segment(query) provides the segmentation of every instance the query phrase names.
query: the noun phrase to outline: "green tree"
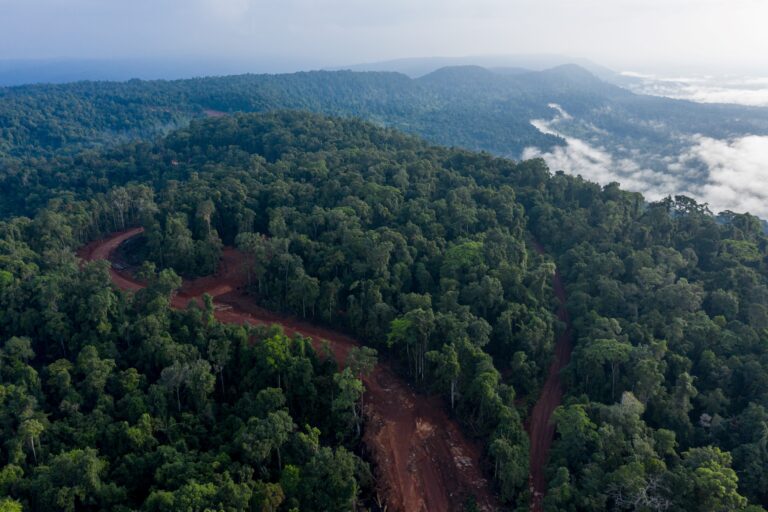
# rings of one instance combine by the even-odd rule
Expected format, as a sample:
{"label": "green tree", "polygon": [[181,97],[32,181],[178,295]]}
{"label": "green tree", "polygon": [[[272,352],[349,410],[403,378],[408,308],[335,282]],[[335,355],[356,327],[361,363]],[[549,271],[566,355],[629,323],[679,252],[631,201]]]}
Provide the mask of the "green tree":
{"label": "green tree", "polygon": [[23,421],[19,428],[19,436],[28,442],[36,464],[38,462],[36,449],[35,448],[35,442],[40,443],[39,439],[45,428],[43,424],[39,420],[32,418]]}
{"label": "green tree", "polygon": [[110,376],[116,365],[114,359],[100,359],[97,349],[93,346],[86,346],[79,353],[77,359],[76,369],[83,379],[81,384],[81,388],[85,396],[89,396],[93,401],[104,394],[105,387]]}
{"label": "green tree", "polygon": [[611,371],[611,399],[615,399],[616,393],[615,394],[616,381],[619,365],[628,361],[632,348],[628,343],[619,341],[614,339],[595,339],[588,344],[583,350],[583,356],[586,364],[598,366],[609,364]]}
{"label": "green tree", "polygon": [[451,406],[452,411],[455,406],[455,400],[457,392],[457,387],[458,379],[461,373],[461,368],[458,357],[458,353],[453,345],[445,343],[440,351],[431,351],[426,353],[426,359],[435,366],[434,373],[438,384],[448,388]]}
{"label": "green tree", "polygon": [[0,501],[0,512],[22,512],[23,510],[22,504],[19,502],[10,498],[2,498]]}
{"label": "green tree", "polygon": [[256,486],[253,498],[253,501],[256,511],[261,512],[277,512],[284,501],[285,497],[283,490],[280,484],[274,483],[268,483],[258,482]]}
{"label": "green tree", "polygon": [[276,453],[278,460],[278,467],[282,469],[281,448],[287,441],[294,428],[293,420],[287,412],[283,410],[269,412],[265,418],[250,417],[246,425],[235,435],[235,442],[238,448],[244,455],[247,461],[258,467],[264,467],[272,453]]}
{"label": "green tree", "polygon": [[225,393],[224,373],[224,369],[229,362],[231,357],[232,347],[232,343],[230,339],[224,336],[212,336],[208,342],[208,358],[215,373],[219,375],[222,393]]}
{"label": "green tree", "polygon": [[300,490],[301,509],[310,512],[343,512],[354,508],[359,490],[355,478],[355,456],[343,448],[339,448],[334,451],[327,447],[321,447],[303,469]]}
{"label": "green tree", "polygon": [[738,478],[736,474],[731,468],[732,459],[730,454],[722,451],[718,448],[708,446],[689,450],[683,454],[683,465],[686,470],[685,476],[690,486],[690,493],[687,497],[688,503],[697,510],[708,512],[716,512],[741,509],[747,505],[747,500],[738,493]]}
{"label": "green tree", "polygon": [[358,438],[360,433],[362,418],[361,412],[358,407],[364,391],[363,383],[353,375],[351,367],[347,367],[340,372],[335,374],[333,378],[336,388],[332,405],[332,411],[337,419],[337,422],[344,427],[337,433],[337,437],[341,438],[345,438],[350,428],[353,428]]}
{"label": "green tree", "polygon": [[[350,351],[347,357],[347,365],[355,376],[361,381],[372,373],[378,362],[378,350],[368,347],[353,347]],[[360,412],[364,413],[364,398],[365,392],[360,392]]]}

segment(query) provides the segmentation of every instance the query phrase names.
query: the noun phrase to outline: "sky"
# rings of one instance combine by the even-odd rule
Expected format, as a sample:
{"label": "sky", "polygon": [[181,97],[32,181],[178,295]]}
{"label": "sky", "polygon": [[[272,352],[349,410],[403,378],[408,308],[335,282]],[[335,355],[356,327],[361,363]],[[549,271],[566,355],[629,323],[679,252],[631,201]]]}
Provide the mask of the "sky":
{"label": "sky", "polygon": [[61,58],[207,58],[289,63],[294,68],[316,68],[407,57],[553,53],[588,58],[617,70],[669,72],[707,69],[716,72],[756,72],[768,69],[768,30],[763,29],[768,16],[767,0],[119,0],[0,0],[0,59]]}

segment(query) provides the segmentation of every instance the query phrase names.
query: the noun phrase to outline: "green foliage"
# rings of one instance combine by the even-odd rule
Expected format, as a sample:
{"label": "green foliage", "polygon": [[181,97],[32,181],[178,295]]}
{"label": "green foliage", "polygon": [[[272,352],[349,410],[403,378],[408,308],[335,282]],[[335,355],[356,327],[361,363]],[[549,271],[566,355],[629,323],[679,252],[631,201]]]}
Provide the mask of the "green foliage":
{"label": "green foliage", "polygon": [[[557,434],[547,471],[551,489],[544,503],[549,510],[737,510],[766,501],[768,398],[768,241],[755,217],[729,213],[717,217],[684,196],[652,203],[613,184],[604,187],[548,170],[540,160],[517,163],[463,151],[430,147],[415,139],[359,122],[293,113],[240,115],[198,122],[153,144],[128,144],[112,150],[40,162],[30,191],[33,218],[16,218],[0,223],[0,273],[1,407],[0,487],[9,497],[33,509],[104,508],[151,509],[347,510],[355,506],[365,476],[352,452],[359,442],[364,408],[362,378],[375,370],[377,350],[389,352],[418,387],[441,393],[468,432],[482,441],[499,495],[510,504],[525,501],[528,443],[521,416],[540,391],[562,326],[554,313],[551,280],[556,268],[565,280],[575,349],[562,378],[568,392],[553,418]],[[354,333],[372,347],[353,351],[344,370],[316,355],[308,340],[266,327],[223,326],[214,320],[212,303],[175,312],[168,306],[184,275],[211,273],[225,244],[236,244],[246,254],[248,290],[262,305]],[[131,296],[114,292],[104,263],[79,266],[71,251],[82,242],[141,223],[146,236],[123,254],[147,262],[141,273],[149,287]],[[526,240],[531,234],[544,244],[551,257],[540,256]]]}
{"label": "green foliage", "polygon": [[356,469],[354,456],[342,447],[334,451],[327,447],[322,447],[312,457],[302,473],[299,491],[301,510],[306,510],[310,512],[343,512],[351,509],[359,491],[355,478]]}
{"label": "green foliage", "polygon": [[346,364],[348,365],[352,373],[359,378],[366,376],[372,372],[377,363],[377,350],[370,347],[355,347],[349,352]]}
{"label": "green foliage", "polygon": [[22,512],[23,508],[21,503],[15,500],[8,498],[2,498],[0,501],[0,512]]}
{"label": "green foliage", "polygon": [[[350,510],[358,500],[358,468],[366,464],[339,446],[336,436],[340,420],[327,414],[336,404],[335,366],[318,358],[307,339],[286,337],[279,328],[254,328],[219,324],[210,313],[195,307],[182,311],[171,310],[169,302],[181,279],[171,270],[156,271],[154,265],[145,266],[148,288],[133,295],[116,293],[102,264],[79,265],[64,252],[55,258],[28,249],[36,239],[21,240],[16,229],[0,225],[0,267],[15,276],[7,289],[0,291],[0,378],[0,432],[5,442],[0,447],[0,496],[3,510],[278,510],[286,498],[279,481],[289,482],[291,505],[311,510],[314,491],[338,510]],[[356,367],[362,376],[376,363],[374,349],[356,351]],[[331,450],[331,463],[339,462],[339,469],[322,469],[314,457],[325,448]],[[355,375],[349,377],[355,408],[362,387]],[[356,447],[355,425],[350,424],[345,439],[351,449]],[[284,477],[284,467],[294,468],[291,478]],[[325,478],[333,480],[335,487],[325,487]]]}
{"label": "green foliage", "polygon": [[[766,247],[762,232],[741,228],[750,225],[749,216],[726,214],[716,218],[704,207],[682,196],[637,208],[637,196],[608,186],[600,190],[583,181],[554,176],[560,190],[546,210],[540,198],[532,197],[535,234],[546,233],[551,247],[559,254],[560,269],[568,282],[577,343],[567,375],[573,401],[555,414],[559,434],[549,472],[559,491],[547,501],[555,508],[577,510],[594,508],[700,510],[741,510],[749,503],[764,503],[762,458],[752,438],[726,434],[728,426],[738,421],[747,408],[764,402],[766,393],[742,378],[747,373],[760,381],[765,373],[765,349],[762,305],[746,312],[741,305],[754,300],[762,304],[768,287],[764,262],[756,263],[755,247]],[[585,223],[586,218],[598,219],[609,212],[622,212],[613,224]],[[746,452],[758,463],[747,463]]]}
{"label": "green foliage", "polygon": [[744,508],[747,504],[747,500],[738,494],[738,478],[735,472],[730,468],[731,462],[731,456],[726,452],[722,452],[718,447],[703,447],[690,450],[683,454],[683,466],[687,470],[686,477],[691,494],[689,503],[693,504],[697,510],[709,512],[724,510],[735,510]]}
{"label": "green foliage", "polygon": [[359,437],[362,419],[362,412],[360,409],[360,403],[364,390],[362,382],[355,377],[350,366],[334,376],[334,380],[337,390],[332,405],[332,412],[337,419],[338,427],[336,431],[339,438],[343,439],[348,436],[349,432],[353,430]]}
{"label": "green foliage", "polygon": [[[358,116],[424,136],[435,142],[516,155],[528,146],[548,147],[562,142],[559,138],[541,133],[528,123],[528,118],[549,116],[546,101],[554,101],[535,79],[510,87],[506,82],[515,78],[497,77],[491,87],[503,96],[511,94],[523,100],[529,93],[540,97],[524,107],[508,102],[500,109],[480,98],[458,97],[434,81],[409,79],[397,73],[322,72],[285,75],[252,75],[172,81],[88,82],[58,85],[36,85],[0,89],[0,157],[8,160],[12,170],[1,178],[10,192],[31,186],[36,193],[48,187],[57,188],[69,177],[52,175],[44,170],[29,170],[19,161],[28,157],[67,155],[85,149],[108,147],[138,139],[152,140],[205,115],[206,110],[233,112],[262,112],[288,109],[321,112],[333,115]],[[35,193],[34,201],[28,205],[16,200],[0,208],[0,213],[46,205]],[[305,166],[307,170],[321,175],[329,169],[324,163]],[[520,85],[529,92],[520,96]],[[478,99],[484,107],[478,108]],[[178,166],[185,161],[177,159]]]}
{"label": "green foliage", "polygon": [[243,428],[236,434],[235,444],[243,454],[246,461],[257,467],[263,467],[274,451],[280,460],[280,449],[287,441],[294,428],[292,419],[285,409],[267,413],[266,418],[251,417]]}

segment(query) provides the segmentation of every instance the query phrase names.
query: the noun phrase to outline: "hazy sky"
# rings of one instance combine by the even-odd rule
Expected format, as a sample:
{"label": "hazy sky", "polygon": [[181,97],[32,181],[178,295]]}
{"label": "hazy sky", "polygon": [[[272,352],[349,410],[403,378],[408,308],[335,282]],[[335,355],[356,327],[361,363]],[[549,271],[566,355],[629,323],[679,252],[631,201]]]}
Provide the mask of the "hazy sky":
{"label": "hazy sky", "polygon": [[590,58],[615,69],[670,70],[679,65],[700,69],[752,71],[768,70],[768,0],[0,0],[0,59],[66,57],[85,58],[124,57],[208,57],[238,59],[286,58],[304,67],[330,66],[402,57],[485,54],[554,53]]}

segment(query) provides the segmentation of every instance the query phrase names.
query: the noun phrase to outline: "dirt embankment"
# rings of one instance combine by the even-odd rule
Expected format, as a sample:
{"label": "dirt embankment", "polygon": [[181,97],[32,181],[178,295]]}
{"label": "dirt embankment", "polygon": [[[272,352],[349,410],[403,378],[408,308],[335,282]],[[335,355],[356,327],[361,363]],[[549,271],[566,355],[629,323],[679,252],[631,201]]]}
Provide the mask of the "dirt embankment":
{"label": "dirt embankment", "polygon": [[[440,399],[415,393],[386,363],[380,363],[364,381],[366,389],[365,402],[366,427],[364,441],[376,464],[378,493],[388,511],[423,512],[462,511],[467,497],[474,496],[480,510],[491,511],[499,507],[480,468],[481,446],[466,439],[455,421],[448,417]],[[360,345],[357,341],[343,334],[261,308],[242,292],[246,278],[242,269],[243,256],[234,249],[226,249],[218,275],[186,281],[172,302],[174,308],[183,308],[192,300],[199,300],[203,292],[214,296],[215,315],[222,322],[257,324],[274,323],[281,324],[287,333],[298,333],[317,341],[326,340],[338,361],[344,362],[351,348]],[[86,245],[77,253],[85,260],[110,259],[116,248],[124,241],[142,232],[141,227],[114,234],[106,239]],[[111,268],[110,272],[114,283],[119,289],[135,291],[144,286],[129,275]]]}
{"label": "dirt embankment", "polygon": [[[560,273],[556,271],[552,280],[553,291],[559,303],[559,307],[557,313],[558,319],[566,325],[566,329],[561,333],[556,341],[554,358],[549,369],[548,375],[540,396],[533,409],[528,419],[528,431],[530,439],[530,469],[529,486],[532,496],[530,512],[543,512],[543,499],[546,492],[547,483],[544,474],[544,469],[548,461],[549,453],[555,433],[555,427],[551,420],[552,412],[562,403],[563,389],[561,377],[562,370],[569,364],[573,345],[573,330],[566,306],[567,297]],[[544,248],[534,241],[534,247],[539,254],[544,254]]]}

